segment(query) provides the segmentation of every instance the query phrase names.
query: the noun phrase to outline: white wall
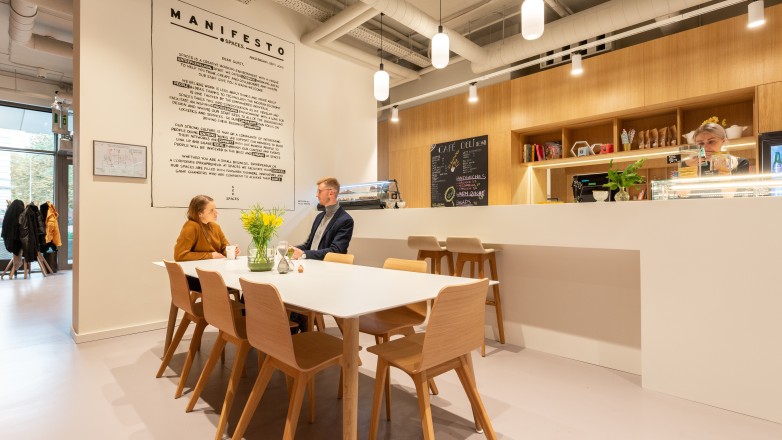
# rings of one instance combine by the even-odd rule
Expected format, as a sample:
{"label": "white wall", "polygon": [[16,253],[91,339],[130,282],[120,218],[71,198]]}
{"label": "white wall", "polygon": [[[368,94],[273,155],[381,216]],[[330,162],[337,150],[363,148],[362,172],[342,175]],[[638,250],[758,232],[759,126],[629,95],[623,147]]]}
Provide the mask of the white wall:
{"label": "white wall", "polygon": [[[168,313],[169,295],[167,278],[161,269],[152,265],[152,261],[173,257],[173,246],[185,217],[184,209],[151,208],[151,180],[98,177],[92,175],[92,142],[98,140],[149,146],[151,137],[151,8],[149,1],[82,0],[75,2],[76,81],[74,89],[76,119],[75,188],[74,310],[73,329],[77,342],[163,327]],[[195,3],[296,44],[296,117],[295,121],[296,191],[297,209],[287,214],[280,236],[294,242],[303,242],[309,229],[314,207],[315,182],[321,176],[334,175],[346,183],[376,180],[376,104],[372,95],[372,71],[299,44],[299,36],[317,24],[270,1],[259,0],[247,5],[237,2],[212,2],[201,0]],[[218,221],[229,239],[245,248],[250,239],[241,228],[237,210],[222,210]],[[208,189],[194,189],[194,193],[208,193]]]}

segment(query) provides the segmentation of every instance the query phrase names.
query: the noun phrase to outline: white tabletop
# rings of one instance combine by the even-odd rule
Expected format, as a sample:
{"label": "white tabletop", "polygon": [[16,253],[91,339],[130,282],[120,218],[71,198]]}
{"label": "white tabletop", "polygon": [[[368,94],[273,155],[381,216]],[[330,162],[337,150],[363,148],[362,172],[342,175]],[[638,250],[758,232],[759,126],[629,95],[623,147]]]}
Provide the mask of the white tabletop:
{"label": "white tabletop", "polygon": [[247,267],[245,256],[234,260],[220,259],[179,262],[187,276],[196,276],[196,268],[219,271],[228,287],[240,289],[239,277],[253,281],[272,284],[276,287],[285,303],[342,318],[352,317],[435,298],[442,288],[450,285],[474,282],[474,280],[459,277],[383,269],[373,267],[326,262],[314,260],[300,260],[295,262],[295,266],[304,265],[304,273],[295,271],[280,275],[276,270],[264,272],[250,272]]}

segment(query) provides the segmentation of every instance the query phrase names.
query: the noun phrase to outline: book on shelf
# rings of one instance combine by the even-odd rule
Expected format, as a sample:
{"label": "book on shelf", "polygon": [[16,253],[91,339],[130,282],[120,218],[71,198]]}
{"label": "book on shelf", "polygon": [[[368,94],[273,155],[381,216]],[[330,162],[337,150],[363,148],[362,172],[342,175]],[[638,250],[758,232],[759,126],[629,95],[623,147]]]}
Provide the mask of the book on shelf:
{"label": "book on shelf", "polygon": [[536,161],[538,161],[545,160],[545,156],[543,146],[538,144],[535,144]]}
{"label": "book on shelf", "polygon": [[534,159],[532,145],[530,144],[524,144],[523,153],[523,160],[525,163],[532,162]]}
{"label": "book on shelf", "polygon": [[562,157],[562,146],[560,142],[553,141],[544,143],[544,152],[546,160],[553,159],[558,159]]}

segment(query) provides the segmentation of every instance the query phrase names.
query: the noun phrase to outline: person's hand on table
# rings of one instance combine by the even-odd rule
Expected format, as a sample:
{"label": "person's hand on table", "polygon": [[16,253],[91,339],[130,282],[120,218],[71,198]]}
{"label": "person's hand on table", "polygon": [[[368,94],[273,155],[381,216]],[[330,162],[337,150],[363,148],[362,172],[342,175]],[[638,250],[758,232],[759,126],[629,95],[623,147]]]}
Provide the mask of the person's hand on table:
{"label": "person's hand on table", "polygon": [[[211,258],[214,259],[219,259],[226,258],[224,255],[218,252],[212,252],[211,254]],[[237,249],[237,254],[238,252],[238,247]]]}
{"label": "person's hand on table", "polygon": [[293,259],[297,260],[300,259],[303,254],[303,251],[300,249],[296,247],[293,247]]}

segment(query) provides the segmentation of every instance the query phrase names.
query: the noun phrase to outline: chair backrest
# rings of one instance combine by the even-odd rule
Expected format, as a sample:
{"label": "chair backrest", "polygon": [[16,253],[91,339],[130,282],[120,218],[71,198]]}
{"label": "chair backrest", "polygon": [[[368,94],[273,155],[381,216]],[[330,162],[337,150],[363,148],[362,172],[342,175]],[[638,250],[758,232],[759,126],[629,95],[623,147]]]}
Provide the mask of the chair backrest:
{"label": "chair backrest", "polygon": [[196,268],[197,273],[202,287],[202,299],[205,319],[211,325],[226,333],[238,338],[246,338],[246,331],[235,323],[241,316],[238,311],[234,309],[232,302],[229,297],[228,290],[220,273],[215,271],[204,270]]}
{"label": "chair backrest", "polygon": [[433,304],[424,339],[420,370],[427,369],[466,354],[475,349],[481,347],[484,339],[485,301],[489,282],[486,278],[472,283],[445,287],[439,293]]}
{"label": "chair backrest", "polygon": [[333,262],[347,264],[353,264],[354,259],[354,255],[350,254],[344,254],[329,252],[324,257],[324,261],[329,262]]}
{"label": "chair backrest", "polygon": [[[382,266],[385,269],[407,271],[413,272],[426,273],[427,267],[426,261],[420,260],[412,260],[393,258],[387,258]],[[427,308],[426,300],[421,302],[403,306],[421,316],[421,322],[426,319]]]}
{"label": "chair backrest", "polygon": [[193,305],[193,299],[190,293],[189,287],[186,276],[182,267],[178,263],[164,260],[164,262],[169,278],[172,301],[176,307],[194,316]]}
{"label": "chair backrest", "polygon": [[443,250],[435,236],[408,236],[408,247],[412,249],[420,250],[425,251],[439,251]]}
{"label": "chair backrest", "polygon": [[287,364],[298,367],[295,356],[289,324],[288,314],[277,289],[273,285],[253,282],[240,277],[240,284],[245,298],[247,334],[250,345],[263,352]]}
{"label": "chair backrest", "polygon": [[487,253],[483,246],[480,239],[476,237],[446,237],[446,247],[449,251],[459,253],[467,253],[480,254]]}

